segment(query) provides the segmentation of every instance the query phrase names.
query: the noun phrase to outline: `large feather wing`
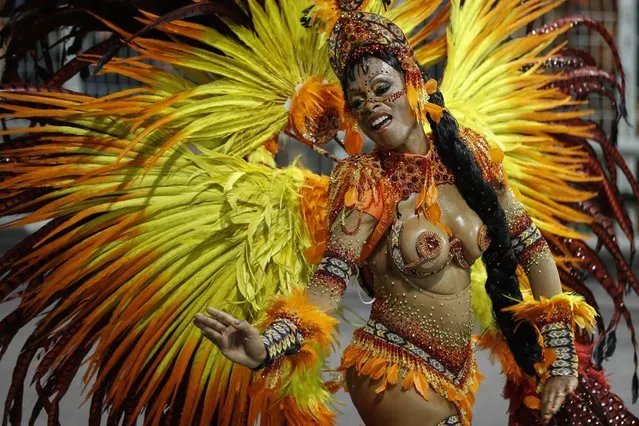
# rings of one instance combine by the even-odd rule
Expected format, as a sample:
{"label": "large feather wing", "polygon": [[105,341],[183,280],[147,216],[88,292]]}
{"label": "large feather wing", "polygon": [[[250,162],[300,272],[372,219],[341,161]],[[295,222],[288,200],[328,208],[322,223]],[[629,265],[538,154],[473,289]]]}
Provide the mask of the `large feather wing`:
{"label": "large feather wing", "polygon": [[[49,220],[48,224],[4,255],[0,263],[0,299],[21,298],[20,306],[0,323],[2,354],[22,326],[37,318],[36,329],[26,342],[15,369],[4,411],[5,419],[20,424],[24,386],[29,366],[38,359],[34,382],[39,396],[32,418],[45,409],[52,423],[58,422],[58,405],[83,361],[88,356],[87,384],[91,384],[91,424],[97,424],[106,410],[110,424],[132,424],[142,411],[149,425],[180,420],[186,424],[240,424],[270,407],[265,424],[284,424],[281,406],[253,407],[247,391],[253,379],[249,370],[229,364],[191,325],[192,315],[209,305],[256,323],[271,296],[289,292],[305,283],[311,270],[303,255],[313,237],[307,224],[323,224],[328,180],[295,166],[280,169],[243,160],[290,127],[290,102],[299,84],[330,78],[320,37],[298,25],[302,5],[297,1],[248,1],[254,30],[229,22],[233,35],[223,34],[201,25],[179,21],[161,24],[161,31],[195,40],[201,47],[155,38],[135,38],[141,57],[113,60],[106,69],[138,80],[142,87],[99,98],[48,87],[15,87],[2,90],[3,118],[31,120],[35,126],[14,128],[1,132],[13,139],[0,145],[0,215],[23,214],[9,226]],[[287,388],[294,392],[304,389],[300,404],[312,410],[328,398],[317,369]],[[165,61],[162,67],[147,64],[149,59]],[[125,37],[128,33],[110,23],[105,23]]]}
{"label": "large feather wing", "polygon": [[[51,399],[54,406],[64,394],[84,357],[92,350],[85,380],[91,384],[93,424],[106,408],[111,419],[136,417],[143,408],[149,424],[155,424],[170,415],[188,415],[188,423],[210,424],[214,414],[220,424],[229,424],[247,408],[247,398],[233,392],[248,387],[251,377],[248,369],[232,366],[191,324],[193,314],[213,305],[255,323],[270,296],[288,292],[306,282],[310,271],[302,254],[311,241],[301,213],[305,174],[298,168],[274,169],[200,148],[201,154],[190,153],[184,148],[163,154],[147,173],[139,173],[144,144],[140,144],[118,161],[129,141],[111,134],[55,135],[34,132],[27,138],[1,145],[3,179],[0,190],[10,195],[2,205],[2,214],[31,211],[13,224],[18,225],[46,219],[50,222],[2,258],[2,299],[21,297],[19,308],[1,322],[3,352],[21,326],[38,317],[37,327],[19,357],[4,413],[16,423],[20,417],[22,389],[27,367],[42,350],[34,380],[40,390],[40,403]],[[34,208],[10,200],[31,198]]]}
{"label": "large feather wing", "polygon": [[[2,82],[36,84],[43,83],[56,86],[62,85],[79,72],[88,70],[89,63],[78,59],[76,55],[81,51],[98,55],[104,54],[119,45],[119,37],[115,34],[107,35],[110,29],[98,16],[131,32],[137,32],[145,27],[138,19],[139,9],[170,17],[191,18],[204,25],[224,31],[228,28],[222,19],[242,25],[250,25],[250,18],[238,2],[212,2],[196,4],[187,0],[174,1],[169,4],[154,0],[107,0],[98,2],[87,0],[36,0],[27,2],[8,1],[3,4],[3,16],[10,16],[0,32],[0,40],[9,41],[7,48]],[[170,39],[161,32],[154,32],[153,36],[166,40]],[[18,70],[24,68],[36,71],[31,75],[26,75]]]}
{"label": "large feather wing", "polygon": [[[310,81],[322,82],[313,94],[328,107],[331,103],[341,106],[341,98],[328,101],[322,97],[323,90],[335,81],[328,62],[325,42],[320,35],[301,26],[299,19],[305,6],[303,2],[267,0],[262,7],[256,0],[248,2],[252,25],[243,25],[228,21],[228,29],[223,33],[211,27],[184,21],[165,21],[147,12],[141,20],[146,23],[154,23],[164,36],[160,38],[135,37],[130,43],[140,56],[111,60],[102,70],[131,78],[139,82],[144,89],[126,90],[95,101],[77,105],[57,113],[68,119],[86,116],[107,116],[127,126],[134,135],[129,145],[145,140],[162,141],[150,160],[154,160],[171,146],[192,143],[233,155],[246,156],[288,128],[293,128],[290,115],[299,110],[310,115],[314,111],[300,108],[300,104],[310,104],[318,110],[317,100],[306,101],[296,94]],[[133,34],[103,19],[103,24],[125,39]],[[87,62],[95,62],[99,58],[93,54],[80,57]],[[39,101],[50,102],[61,110],[64,104],[40,97]],[[34,117],[30,110],[13,116]]]}

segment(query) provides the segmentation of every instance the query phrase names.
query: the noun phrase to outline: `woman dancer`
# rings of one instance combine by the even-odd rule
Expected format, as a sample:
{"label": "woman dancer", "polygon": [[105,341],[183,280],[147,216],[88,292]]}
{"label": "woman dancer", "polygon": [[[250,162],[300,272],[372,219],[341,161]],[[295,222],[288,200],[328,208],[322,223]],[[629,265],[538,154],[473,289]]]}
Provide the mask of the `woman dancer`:
{"label": "woman dancer", "polygon": [[[1,214],[25,213],[14,224],[54,219],[3,256],[0,266],[0,299],[21,299],[17,308],[0,323],[2,352],[20,329],[37,317],[39,322],[19,355],[5,405],[4,420],[20,425],[28,366],[37,361],[33,382],[37,397],[31,418],[45,410],[51,424],[60,421],[58,405],[86,357],[91,391],[90,424],[133,422],[143,413],[145,424],[332,424],[331,393],[342,382],[322,382],[323,359],[331,351],[335,321],[326,313],[339,302],[346,282],[358,266],[367,289],[377,298],[371,319],[344,351],[342,366],[352,397],[367,422],[404,414],[412,420],[469,424],[473,395],[478,379],[470,342],[470,305],[482,328],[481,346],[490,347],[503,363],[511,406],[510,424],[537,424],[551,416],[561,424],[633,422],[633,418],[609,391],[598,366],[590,364],[589,334],[574,332],[592,323],[592,311],[576,295],[560,294],[558,279],[597,306],[579,271],[593,273],[616,302],[615,315],[607,329],[597,320],[602,337],[595,359],[610,355],[619,318],[632,322],[623,302],[626,287],[639,288],[616,241],[609,218],[616,220],[629,238],[634,237],[615,185],[604,170],[625,172],[635,189],[639,187],[607,137],[587,120],[582,95],[591,91],[606,94],[608,85],[622,93],[624,81],[593,67],[582,69],[586,57],[554,45],[561,33],[580,25],[607,32],[583,17],[536,27],[533,23],[560,3],[553,0],[434,2],[409,0],[385,9],[387,2],[318,1],[302,21],[331,33],[328,42],[315,31],[301,27],[299,18],[309,4],[295,0],[190,3],[159,18],[147,12],[133,20],[125,13],[91,22],[90,28],[109,29],[116,34],[91,50],[101,54],[121,37],[141,55],[129,58],[85,56],[56,69],[47,40],[42,40],[43,64],[39,75],[53,75],[45,87],[13,86],[2,88],[4,119],[29,119],[33,125],[2,131],[10,139],[0,146]],[[334,160],[322,147],[341,129],[347,133],[341,144],[350,157],[340,162],[329,179],[298,166],[277,167],[272,155],[282,132]],[[97,98],[56,87],[90,62],[139,81],[141,86]],[[569,223],[587,223],[614,257],[620,273],[616,283]],[[87,2],[60,2],[51,20],[36,19],[47,28],[86,12]],[[12,36],[11,63],[32,48],[39,31]],[[440,88],[423,77],[419,67],[445,60],[447,64]],[[378,144],[373,154],[362,154],[357,123]],[[220,352],[191,322],[207,306],[219,319],[199,315],[195,323],[224,350]],[[15,16],[16,28],[24,28],[30,16],[28,3]],[[602,166],[587,140],[597,141],[607,155]]]}
{"label": "woman dancer", "polygon": [[[257,370],[271,366],[280,357],[298,352],[304,344],[306,326],[296,311],[319,306],[316,316],[339,305],[346,285],[358,266],[364,262],[372,274],[372,293],[376,297],[367,326],[356,331],[354,340],[345,350],[342,364],[352,400],[367,425],[470,425],[472,401],[480,380],[470,339],[473,323],[469,268],[482,254],[488,271],[487,286],[501,329],[522,369],[533,376],[541,355],[532,327],[522,323],[515,331],[515,319],[509,314],[535,302],[523,302],[515,272],[517,259],[527,272],[535,299],[549,299],[546,318],[535,319],[546,339],[546,347],[557,351],[542,384],[541,415],[545,424],[577,386],[577,362],[573,330],[575,312],[580,312],[591,325],[595,313],[577,299],[566,305],[555,263],[546,242],[504,182],[502,167],[491,160],[486,141],[468,129],[459,130],[453,117],[445,109],[435,82],[423,80],[405,36],[392,22],[373,14],[345,11],[331,33],[331,64],[342,85],[348,108],[362,131],[376,144],[375,153],[348,159],[337,165],[331,179],[329,244],[307,288],[308,302],[299,299],[290,312],[282,310],[261,336],[257,329],[219,310],[211,309],[211,319],[198,314],[195,322],[230,360]],[[561,334],[565,341],[556,346],[548,330]],[[426,135],[423,118],[428,119],[433,133]]]}

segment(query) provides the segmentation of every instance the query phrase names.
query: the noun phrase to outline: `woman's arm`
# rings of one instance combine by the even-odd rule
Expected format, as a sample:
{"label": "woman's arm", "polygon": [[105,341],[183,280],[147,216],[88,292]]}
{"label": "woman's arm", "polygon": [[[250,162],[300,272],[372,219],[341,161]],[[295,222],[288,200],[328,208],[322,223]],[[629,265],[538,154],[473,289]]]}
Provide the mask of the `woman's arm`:
{"label": "woman's arm", "polygon": [[317,269],[311,278],[307,287],[307,293],[310,301],[328,311],[332,311],[340,304],[350,277],[355,274],[362,250],[368,238],[373,232],[377,224],[377,219],[371,215],[354,209],[342,211],[331,227],[326,249]]}
{"label": "woman's arm", "polygon": [[343,209],[330,227],[328,242],[324,253],[303,294],[299,292],[287,297],[276,299],[272,304],[276,306],[267,309],[267,318],[261,326],[265,327],[262,336],[266,349],[266,358],[254,369],[262,369],[271,365],[284,356],[294,354],[302,350],[302,346],[306,340],[328,342],[330,329],[334,321],[328,314],[340,305],[349,279],[355,274],[364,244],[375,228],[377,221],[373,216],[355,209]]}
{"label": "woman's arm", "polygon": [[499,202],[505,213],[514,251],[529,280],[534,299],[543,303],[529,305],[530,314],[528,319],[532,321],[539,331],[544,342],[544,355],[549,365],[545,371],[540,372],[545,383],[542,391],[540,408],[543,422],[547,423],[562,405],[567,395],[573,392],[577,387],[578,361],[574,343],[574,319],[569,307],[562,298],[562,288],[556,264],[547,243],[522,205],[515,197],[511,189],[507,185],[498,194]]}
{"label": "woman's arm", "polygon": [[515,197],[512,190],[507,186],[498,193],[499,202],[505,213],[514,251],[530,282],[532,292],[537,301],[542,297],[549,299],[562,292],[560,279],[556,264],[547,243],[522,205]]}
{"label": "woman's arm", "polygon": [[305,341],[321,335],[320,340],[325,340],[326,330],[332,323],[327,314],[340,305],[348,281],[355,272],[363,246],[377,224],[377,219],[366,213],[351,209],[339,214],[331,227],[326,249],[318,267],[312,276],[304,292],[298,292],[290,296],[277,298],[267,310],[267,318],[262,324],[263,331],[218,309],[207,308],[208,315],[196,314],[194,322],[201,330],[204,336],[213,342],[227,358],[234,362],[256,370],[265,368],[284,356],[294,354],[300,351]]}

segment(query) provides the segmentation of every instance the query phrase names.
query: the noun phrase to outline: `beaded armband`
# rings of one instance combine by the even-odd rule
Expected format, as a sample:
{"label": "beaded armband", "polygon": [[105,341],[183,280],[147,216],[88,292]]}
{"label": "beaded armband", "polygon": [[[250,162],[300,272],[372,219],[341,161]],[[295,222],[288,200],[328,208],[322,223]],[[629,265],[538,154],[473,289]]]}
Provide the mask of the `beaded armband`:
{"label": "beaded armband", "polygon": [[318,361],[319,356],[325,356],[329,351],[334,340],[334,329],[337,321],[314,304],[310,303],[303,288],[297,288],[289,296],[277,296],[266,308],[266,316],[259,326],[263,331],[262,339],[267,349],[267,358],[263,364],[254,369],[261,370],[262,377],[266,382],[268,388],[274,388],[282,379],[282,374],[293,374],[296,369],[291,367],[298,365],[307,365]]}
{"label": "beaded armband", "polygon": [[358,255],[355,250],[349,250],[343,243],[331,241],[322,258],[318,267],[309,282],[308,287],[312,293],[320,295],[327,295],[330,299],[332,305],[338,305],[341,301],[348,283],[356,270]]}
{"label": "beaded armband", "polygon": [[304,341],[302,334],[294,323],[290,320],[286,318],[276,319],[269,327],[268,325],[261,337],[267,352],[267,356],[264,362],[252,370],[257,371],[265,368],[281,357],[286,355],[290,355],[299,352]]}
{"label": "beaded armband", "polygon": [[548,323],[540,328],[540,332],[543,340],[545,349],[552,351],[555,359],[548,368],[548,372],[549,376],[578,376],[578,359],[575,348],[575,344],[574,331],[571,323],[568,321],[561,321]]}
{"label": "beaded armband", "polygon": [[543,384],[549,376],[578,376],[578,360],[575,345],[574,330],[575,326],[585,328],[589,331],[594,331],[596,311],[586,303],[581,296],[565,293],[558,294],[549,299],[535,300],[529,291],[525,291],[523,301],[504,310],[512,313],[516,320],[520,321],[525,320],[533,324],[542,338],[544,364],[535,366]]}
{"label": "beaded armband", "polygon": [[335,341],[337,321],[316,305],[309,301],[304,288],[300,286],[287,295],[277,294],[266,306],[264,319],[257,326],[263,331],[263,340],[267,348],[268,360],[254,376],[248,390],[250,405],[247,411],[260,414],[267,424],[285,424],[289,418],[295,419],[298,424],[329,425],[334,423],[334,416],[329,408],[330,395],[325,386],[320,373]]}
{"label": "beaded armband", "polygon": [[548,258],[552,259],[552,255],[547,243],[530,217],[519,204],[516,207],[505,210],[513,250],[518,259],[519,263],[527,273],[538,263],[540,259]]}

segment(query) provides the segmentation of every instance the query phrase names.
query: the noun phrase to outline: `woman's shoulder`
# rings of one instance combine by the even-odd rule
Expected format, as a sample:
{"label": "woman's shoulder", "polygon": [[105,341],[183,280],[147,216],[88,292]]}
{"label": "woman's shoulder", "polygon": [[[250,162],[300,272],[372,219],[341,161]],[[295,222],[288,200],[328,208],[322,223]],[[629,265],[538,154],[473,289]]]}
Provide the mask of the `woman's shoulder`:
{"label": "woman's shoulder", "polygon": [[486,138],[477,132],[468,128],[462,127],[459,131],[460,138],[465,144],[474,156],[475,160],[482,171],[483,177],[497,189],[503,186],[506,178],[502,163],[504,156],[503,151],[497,147],[491,147]]}
{"label": "woman's shoulder", "polygon": [[363,154],[353,155],[343,159],[338,162],[332,172],[331,176],[336,178],[347,172],[351,172],[371,174],[380,173],[382,172],[382,170],[379,159],[376,155],[367,153]]}
{"label": "woman's shoulder", "polygon": [[375,217],[379,216],[379,212],[383,197],[383,192],[380,185],[383,177],[383,170],[376,155],[372,154],[361,154],[348,157],[338,162],[331,174],[329,186],[329,196],[330,216],[332,220],[342,208],[347,207],[354,208],[369,213]]}

